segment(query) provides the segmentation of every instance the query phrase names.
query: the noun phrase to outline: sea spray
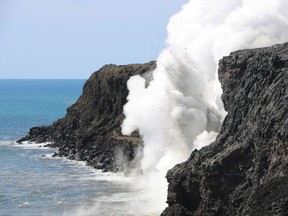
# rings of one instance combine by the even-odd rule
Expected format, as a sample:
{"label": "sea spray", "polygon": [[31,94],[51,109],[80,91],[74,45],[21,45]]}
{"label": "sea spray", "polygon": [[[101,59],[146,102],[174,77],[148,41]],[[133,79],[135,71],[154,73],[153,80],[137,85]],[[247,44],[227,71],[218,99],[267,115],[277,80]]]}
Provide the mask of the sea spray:
{"label": "sea spray", "polygon": [[141,163],[143,174],[140,178],[139,183],[151,197],[151,202],[146,204],[151,208],[162,210],[165,205],[167,186],[164,176],[166,172],[176,164],[187,159],[192,150],[208,144],[215,139],[225,115],[221,99],[221,88],[217,76],[217,63],[224,56],[235,50],[241,49],[261,47],[284,42],[288,40],[288,2],[284,0],[221,0],[217,1],[211,0],[192,0],[183,6],[181,11],[170,19],[168,26],[167,48],[161,52],[157,60],[157,67],[152,74],[153,79],[147,84],[145,77],[137,76],[131,78],[128,82],[129,95],[128,102],[124,108],[125,119],[122,128],[122,133],[128,135],[138,129],[144,142],[143,157]]}

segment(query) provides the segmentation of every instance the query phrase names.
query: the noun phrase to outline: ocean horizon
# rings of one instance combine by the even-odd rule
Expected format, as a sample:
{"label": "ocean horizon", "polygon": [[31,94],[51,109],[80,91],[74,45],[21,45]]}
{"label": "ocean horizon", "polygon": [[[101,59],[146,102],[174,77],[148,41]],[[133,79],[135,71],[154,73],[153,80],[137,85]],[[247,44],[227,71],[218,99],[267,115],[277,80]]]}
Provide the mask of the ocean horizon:
{"label": "ocean horizon", "polygon": [[76,80],[70,79],[0,79],[0,140],[16,140],[26,135],[31,127],[42,125],[48,125],[60,118],[64,117],[67,108],[74,103],[81,94],[85,80],[83,79]]}
{"label": "ocean horizon", "polygon": [[[18,145],[15,141],[26,135],[31,127],[35,126],[51,124],[58,119],[64,117],[67,108],[74,103],[81,94],[85,80],[63,79],[0,79],[0,197],[0,216],[67,215],[136,215],[132,206],[136,206],[138,201],[132,198],[136,192],[130,188],[132,180],[131,178],[125,177],[123,173],[104,173],[100,170],[96,170],[90,167],[86,166],[85,162],[77,161],[72,161],[64,158],[52,157],[53,153],[58,149],[51,149],[43,147],[46,144],[27,144]],[[143,214],[139,213],[138,215],[152,215],[150,214]]]}

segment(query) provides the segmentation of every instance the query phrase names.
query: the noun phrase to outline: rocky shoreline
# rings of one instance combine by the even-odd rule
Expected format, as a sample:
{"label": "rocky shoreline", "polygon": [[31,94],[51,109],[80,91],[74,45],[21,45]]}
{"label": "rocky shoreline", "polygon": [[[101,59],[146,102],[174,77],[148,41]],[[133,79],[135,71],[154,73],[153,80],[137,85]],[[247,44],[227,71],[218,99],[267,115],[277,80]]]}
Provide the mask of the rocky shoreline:
{"label": "rocky shoreline", "polygon": [[50,142],[49,146],[54,147],[59,149],[57,156],[63,156],[73,160],[87,161],[87,165],[106,171],[125,171],[133,167],[137,166],[138,160],[135,158],[137,151],[143,147],[142,141],[137,132],[133,133],[130,137],[121,135],[121,125],[124,118],[123,107],[127,101],[128,90],[126,85],[127,81],[131,76],[144,73],[153,70],[156,66],[156,62],[153,61],[145,64],[133,64],[122,66],[111,65],[106,65],[92,74],[83,87],[83,93],[75,103],[67,109],[67,113],[65,117],[56,121],[51,126],[43,126],[31,128],[28,135],[17,141],[20,143],[27,141],[37,143],[41,143]]}
{"label": "rocky shoreline", "polygon": [[[216,141],[201,149],[193,151],[188,160],[172,168],[167,174],[167,179],[169,183],[167,202],[168,206],[161,216],[242,216],[251,215],[255,216],[272,215],[283,216],[288,215],[288,108],[288,43],[265,48],[237,51],[222,59],[219,64],[219,79],[222,85],[223,93],[222,98],[226,111],[228,112]],[[138,167],[137,151],[143,147],[142,141],[137,132],[130,136],[122,136],[121,131],[121,124],[124,118],[123,109],[128,93],[126,82],[131,76],[153,70],[156,66],[155,61],[145,64],[138,64],[123,66],[107,65],[96,72],[87,80],[83,89],[83,93],[75,104],[68,108],[66,116],[49,126],[36,127],[32,128],[27,136],[21,139],[19,143],[26,141],[43,143],[52,142],[49,146],[59,148],[58,156],[63,156],[76,160],[87,161],[88,165],[107,171],[122,171],[128,170],[132,167]]]}
{"label": "rocky shoreline", "polygon": [[168,196],[168,207],[161,216],[185,216],[189,215],[198,216],[250,216],[262,216],[266,215],[281,216],[288,215],[288,82],[288,43],[265,48],[237,51],[222,59],[219,64],[218,72],[223,91],[222,99],[226,110],[228,112],[216,141],[198,151],[193,151],[189,159],[185,162],[177,165],[167,173],[167,178],[169,183]]}

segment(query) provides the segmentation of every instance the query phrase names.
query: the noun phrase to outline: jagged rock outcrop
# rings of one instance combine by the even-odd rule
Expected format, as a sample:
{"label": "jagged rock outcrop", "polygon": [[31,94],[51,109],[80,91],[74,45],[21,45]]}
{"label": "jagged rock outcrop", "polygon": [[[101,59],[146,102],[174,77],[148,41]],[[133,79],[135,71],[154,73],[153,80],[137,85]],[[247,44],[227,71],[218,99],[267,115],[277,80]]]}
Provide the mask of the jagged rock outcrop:
{"label": "jagged rock outcrop", "polygon": [[267,48],[237,51],[222,59],[219,64],[219,79],[222,85],[223,93],[222,99],[226,110],[228,114],[223,123],[220,133],[215,142],[199,150],[193,151],[189,159],[185,162],[177,165],[167,173],[167,178],[169,183],[168,196],[168,206],[161,216],[182,216],[186,215],[201,216],[271,216],[288,216],[288,89],[288,43]]}
{"label": "jagged rock outcrop", "polygon": [[138,147],[142,145],[141,138],[135,132],[131,137],[121,135],[121,125],[124,118],[123,109],[128,94],[127,81],[131,76],[144,73],[153,70],[156,66],[156,62],[151,62],[146,64],[134,64],[122,66],[111,65],[106,65],[98,71],[92,74],[83,87],[83,92],[77,102],[67,109],[67,113],[65,117],[56,121],[50,126],[35,127],[30,129],[29,135],[17,141],[20,143],[24,141],[37,142],[35,143],[52,142],[50,146],[59,148],[58,156],[63,156],[77,160],[86,161],[93,167],[107,171],[113,171],[124,170],[123,161],[128,162],[128,166],[133,166],[133,161]]}

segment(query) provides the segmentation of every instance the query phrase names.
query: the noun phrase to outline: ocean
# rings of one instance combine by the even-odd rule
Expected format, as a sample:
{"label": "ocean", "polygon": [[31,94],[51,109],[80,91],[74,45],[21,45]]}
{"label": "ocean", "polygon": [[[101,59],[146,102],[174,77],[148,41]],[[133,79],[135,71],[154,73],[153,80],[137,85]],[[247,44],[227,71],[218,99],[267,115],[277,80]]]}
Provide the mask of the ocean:
{"label": "ocean", "polygon": [[26,135],[32,126],[48,125],[65,115],[67,108],[75,102],[81,93],[85,80],[0,80],[0,216],[32,216],[61,215],[65,216],[112,215],[154,215],[159,213],[143,211],[136,207],[144,203],[146,198],[136,199],[136,194],[142,193],[140,189],[131,187],[135,180],[131,177],[126,177],[121,173],[105,173],[87,166],[82,162],[73,161],[63,158],[51,157],[56,150],[43,147],[45,144],[29,144],[19,145],[14,141]]}

